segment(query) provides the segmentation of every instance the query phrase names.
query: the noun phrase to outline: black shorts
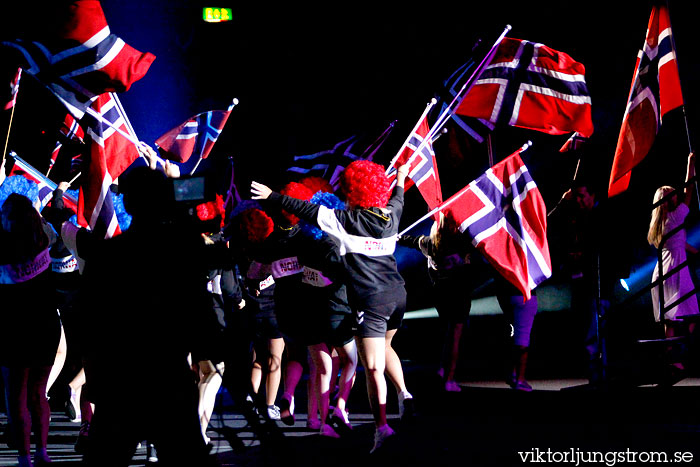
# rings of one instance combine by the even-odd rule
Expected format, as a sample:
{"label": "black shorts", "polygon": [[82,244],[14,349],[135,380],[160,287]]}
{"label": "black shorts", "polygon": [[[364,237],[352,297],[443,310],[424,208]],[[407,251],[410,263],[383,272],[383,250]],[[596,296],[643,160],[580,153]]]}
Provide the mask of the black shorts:
{"label": "black shorts", "polygon": [[389,303],[367,307],[356,311],[355,315],[357,329],[355,334],[360,337],[385,337],[388,330],[396,330],[401,326],[406,307],[406,299],[404,294],[403,298]]}
{"label": "black shorts", "polygon": [[281,338],[283,337],[277,322],[277,318],[273,315],[267,315],[265,316],[256,316],[254,326],[254,335],[256,341],[274,339]]}

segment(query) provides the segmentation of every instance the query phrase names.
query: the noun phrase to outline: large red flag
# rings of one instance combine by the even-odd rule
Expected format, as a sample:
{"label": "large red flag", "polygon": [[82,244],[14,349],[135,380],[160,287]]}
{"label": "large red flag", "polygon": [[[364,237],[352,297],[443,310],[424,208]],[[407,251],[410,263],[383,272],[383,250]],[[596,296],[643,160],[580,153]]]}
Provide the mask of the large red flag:
{"label": "large red flag", "polygon": [[518,288],[526,299],[530,298],[532,289],[552,274],[547,237],[546,207],[538,188],[520,157],[521,149],[495,165],[445,202],[443,212],[455,220],[461,232],[469,236],[473,244],[502,276]]}
{"label": "large red flag", "polygon": [[133,142],[117,131],[115,127],[120,129],[127,134],[131,134],[125,116],[121,107],[116,101],[111,93],[105,93],[97,98],[92,107],[105,121],[98,120],[88,113],[85,118],[88,122],[88,134],[91,140],[90,145],[87,180],[82,184],[79,196],[79,205],[78,220],[81,225],[88,226],[97,234],[106,238],[115,236],[121,232],[109,191],[112,184],[122,173],[139,155],[138,151]]}
{"label": "large red flag", "polygon": [[34,76],[52,92],[66,107],[73,116],[79,120],[96,96],[105,92],[123,92],[128,90],[132,84],[144,76],[155,59],[153,54],[140,52],[124,42],[121,38],[111,33],[99,0],[75,0],[66,4],[65,17],[56,19],[63,22],[57,25],[60,29],[59,33],[43,42],[19,39],[0,43],[1,46],[14,49],[20,53],[24,71]]}
{"label": "large red flag", "polygon": [[631,176],[631,170],[646,157],[658,133],[663,117],[667,112],[683,105],[683,99],[673,43],[668,10],[665,5],[653,6],[644,44],[638,55],[627,105],[618,139],[609,183],[608,196],[612,197],[623,192],[628,188]]}
{"label": "large red flag", "polygon": [[497,50],[494,57],[462,101],[456,112],[461,115],[483,119],[494,124],[500,123],[558,135],[576,131],[585,137],[590,137],[593,132],[591,113],[591,101],[585,81],[585,67],[565,53],[554,50],[542,44],[511,38],[504,38]]}

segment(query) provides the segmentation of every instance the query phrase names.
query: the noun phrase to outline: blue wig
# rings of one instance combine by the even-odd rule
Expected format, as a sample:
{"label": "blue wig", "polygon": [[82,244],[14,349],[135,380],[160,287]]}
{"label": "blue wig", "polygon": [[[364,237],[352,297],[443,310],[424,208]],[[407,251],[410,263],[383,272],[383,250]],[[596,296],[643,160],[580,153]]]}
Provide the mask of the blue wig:
{"label": "blue wig", "polygon": [[[310,202],[333,209],[345,209],[345,203],[336,196],[335,194],[327,192],[319,191],[310,199]],[[299,223],[302,232],[314,239],[318,240],[322,238],[326,235],[320,228],[302,219]]]}
{"label": "blue wig", "polygon": [[39,202],[39,190],[37,184],[20,175],[16,175],[7,177],[0,187],[0,208],[9,195],[13,193],[17,193],[26,197],[30,200],[33,205]]}

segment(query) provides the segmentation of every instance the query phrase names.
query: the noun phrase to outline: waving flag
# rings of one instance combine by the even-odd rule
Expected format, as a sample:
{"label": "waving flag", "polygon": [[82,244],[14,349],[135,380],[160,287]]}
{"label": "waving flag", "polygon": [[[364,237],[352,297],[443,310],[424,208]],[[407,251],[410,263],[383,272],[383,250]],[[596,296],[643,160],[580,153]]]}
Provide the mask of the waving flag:
{"label": "waving flag", "polygon": [[[461,90],[469,77],[475,62],[470,59],[454,71],[443,84],[443,88],[440,94],[438,107],[441,109],[440,113],[445,112]],[[453,121],[473,139],[480,143],[484,141],[486,137],[494,128],[494,124],[485,119],[480,119],[462,116],[455,114],[451,118]]]}
{"label": "waving flag", "polygon": [[668,112],[683,105],[683,99],[673,43],[668,10],[665,5],[656,5],[652,10],[643,47],[638,54],[631,88],[616,148],[609,184],[608,193],[609,197],[619,194],[628,188],[631,176],[631,171],[649,152],[661,125],[663,116]]}
{"label": "waving flag", "polygon": [[410,162],[408,177],[405,184],[405,191],[415,184],[431,210],[442,203],[442,195],[434,152],[431,141],[424,141],[429,134],[430,130],[427,119],[427,113],[424,113],[418,124],[412,131],[400,152],[386,172],[393,187],[396,181],[397,168]]}
{"label": "waving flag", "polygon": [[29,41],[18,39],[0,44],[5,47],[13,48],[21,54],[26,72],[34,76],[52,92],[67,108],[76,119],[80,120],[91,102],[96,96],[106,92],[123,92],[128,90],[133,83],[144,76],[155,58],[152,54],[137,51],[111,32],[99,1],[95,0],[76,0],[67,5],[67,16],[60,36],[44,43]]}
{"label": "waving flag", "polygon": [[493,124],[505,124],[557,135],[576,131],[588,138],[593,132],[591,113],[591,101],[585,82],[585,67],[566,54],[537,43],[506,37],[499,46],[494,57],[462,101],[456,114],[483,119]]}
{"label": "waving flag", "polygon": [[158,138],[155,143],[162,157],[182,163],[187,162],[193,155],[201,159],[207,158],[219,136],[233,108],[237,103],[236,99],[226,110],[213,110],[195,115],[183,123],[167,132]]}
{"label": "waving flag", "polygon": [[14,107],[16,103],[17,96],[19,88],[19,84],[21,76],[22,68],[18,68],[15,76],[10,84],[10,97],[8,101],[4,106],[4,110],[8,110]]}
{"label": "waving flag", "polygon": [[546,227],[546,208],[540,192],[520,156],[522,148],[491,168],[444,203],[447,207],[442,211],[456,219],[460,231],[469,236],[474,246],[483,254],[499,273],[519,289],[526,299],[530,298],[532,289],[552,274]]}
{"label": "waving flag", "polygon": [[127,134],[132,134],[125,115],[112,94],[106,93],[96,99],[92,107],[105,121],[110,122],[112,126],[86,113],[87,127],[87,133],[90,138],[90,150],[88,155],[86,181],[82,184],[79,196],[78,221],[81,225],[89,227],[95,234],[109,238],[121,233],[109,189],[117,178],[139,155],[135,144],[113,128],[119,128]]}
{"label": "waving flag", "polygon": [[[57,186],[57,184],[52,181],[20,157],[15,153],[11,151],[10,155],[14,160],[14,164],[8,176],[13,176],[18,175],[22,176],[38,185],[39,195],[39,199],[42,209],[49,203]],[[64,202],[65,206],[77,212],[77,200],[68,193],[64,193]]]}

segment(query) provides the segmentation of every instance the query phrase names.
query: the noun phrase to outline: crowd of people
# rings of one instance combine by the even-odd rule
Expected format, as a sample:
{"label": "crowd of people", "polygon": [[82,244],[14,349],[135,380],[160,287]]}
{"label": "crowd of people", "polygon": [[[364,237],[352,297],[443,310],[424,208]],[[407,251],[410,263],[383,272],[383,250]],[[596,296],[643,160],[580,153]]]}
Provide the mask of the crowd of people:
{"label": "crowd of people", "polygon": [[[435,306],[445,326],[444,350],[438,366],[444,392],[460,392],[456,377],[461,339],[469,316],[476,251],[450,218],[440,213],[428,235],[398,236],[408,166],[399,167],[393,189],[380,164],[359,160],[345,167],[337,193],[326,180],[310,176],[276,190],[252,181],[250,198],[220,216],[214,229],[207,229],[174,199],[171,170],[159,171],[156,164],[133,169],[119,184],[126,211],[133,217],[129,228],[113,238],[101,239],[76,223],[62,201],[69,184],[60,182],[49,206],[40,208],[36,191],[4,193],[1,206],[0,289],[3,296],[0,348],[8,420],[6,441],[17,451],[20,467],[51,463],[47,450],[50,410],[46,394],[61,372],[70,372],[66,411],[72,422],[82,424],[76,447],[89,466],[128,465],[139,443],[146,443],[162,465],[214,465],[207,430],[222,386],[255,430],[263,422],[295,424],[297,392],[307,369],[307,427],[325,437],[340,438],[354,428],[347,412],[359,364],[362,368],[375,428],[371,454],[396,435],[387,418],[388,380],[394,387],[401,420],[414,416],[416,409],[404,375],[401,359],[392,344],[406,311],[407,291],[394,254],[397,244],[415,248],[425,256]],[[605,352],[600,337],[609,297],[608,256],[595,226],[602,208],[586,186],[576,186],[562,198],[581,213],[573,225],[580,243],[571,263],[572,302],[584,317],[592,383],[604,378]],[[497,300],[512,327],[511,361],[504,381],[516,391],[531,392],[526,376],[530,338],[538,306],[536,290],[528,300],[508,281],[495,277]],[[683,223],[690,198],[687,189],[685,203],[677,201],[654,214],[648,240],[657,247],[662,234]],[[678,335],[683,317],[699,314],[695,296],[690,302],[666,312],[668,335]],[[680,271],[680,283],[664,282],[663,293],[667,301],[689,290],[685,271]],[[668,268],[683,261],[684,233],[668,246]],[[79,358],[65,366],[67,349]],[[143,155],[153,161],[156,153],[143,147]],[[694,176],[694,158],[690,155],[688,177]],[[4,162],[0,175],[0,194],[5,183]],[[30,446],[32,432],[36,435],[33,460]]]}

